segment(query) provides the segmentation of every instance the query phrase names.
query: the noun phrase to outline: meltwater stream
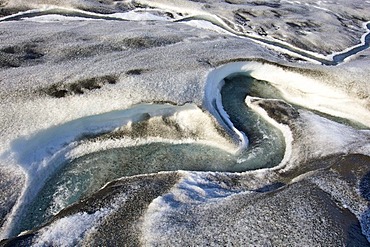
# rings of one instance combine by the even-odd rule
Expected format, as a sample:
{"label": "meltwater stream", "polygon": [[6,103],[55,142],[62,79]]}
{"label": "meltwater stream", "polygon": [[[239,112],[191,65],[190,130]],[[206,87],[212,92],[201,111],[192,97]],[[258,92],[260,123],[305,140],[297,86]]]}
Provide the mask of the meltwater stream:
{"label": "meltwater stream", "polygon": [[[276,39],[267,39],[261,36],[253,35],[235,30],[236,29],[229,25],[221,18],[216,15],[192,15],[177,19],[172,20],[176,22],[185,22],[195,20],[206,21],[228,32],[243,38],[247,38],[259,42],[263,43],[272,47],[278,48],[300,56],[309,60],[321,63],[322,65],[333,66],[343,63],[347,59],[369,48],[370,46],[370,22],[364,23],[364,29],[368,29],[361,39],[360,44],[351,47],[346,50],[333,54],[333,58],[327,57],[322,57],[310,52],[293,46]],[[45,9],[31,10],[0,18],[0,22],[9,21],[17,21],[29,18],[39,17],[51,15],[58,15],[66,17],[76,17],[89,19],[104,20],[127,21],[133,18],[128,15],[107,15],[91,12],[75,9],[50,7]],[[164,20],[169,20],[167,18],[168,14],[167,10],[163,10]],[[162,18],[154,16],[154,19]],[[172,17],[177,14],[171,13]]]}
{"label": "meltwater stream", "polygon": [[[284,138],[280,132],[246,106],[244,98],[248,95],[266,98],[279,98],[278,92],[266,82],[254,79],[245,74],[233,74],[225,79],[225,84],[221,91],[223,105],[235,127],[246,134],[250,140],[250,144],[247,149],[235,155],[221,149],[204,144],[194,143],[180,143],[176,144],[156,142],[135,146],[116,148],[90,153],[58,165],[59,169],[50,177],[34,199],[25,209],[19,224],[14,233],[15,234],[25,230],[32,229],[45,223],[62,209],[90,195],[98,190],[108,182],[121,177],[165,171],[185,170],[204,171],[238,172],[276,166],[283,158],[285,150]],[[95,141],[100,142],[98,137]]]}
{"label": "meltwater stream", "polygon": [[228,152],[207,146],[196,144],[181,144],[154,143],[138,146],[112,149],[89,154],[68,163],[48,180],[45,185],[31,205],[27,209],[25,216],[21,224],[22,230],[31,229],[43,223],[64,208],[84,197],[88,196],[97,191],[105,184],[120,177],[174,170],[187,170],[202,171],[206,170],[217,171],[230,171],[235,161],[235,157],[231,156]]}
{"label": "meltwater stream", "polygon": [[284,139],[281,132],[268,123],[260,116],[246,106],[245,99],[248,95],[253,97],[270,98],[278,98],[279,94],[277,90],[264,81],[260,81],[241,73],[237,73],[225,78],[225,84],[221,90],[222,100],[222,105],[236,128],[247,136],[249,141],[249,145],[247,149],[243,151],[237,165],[233,169],[240,172],[247,169],[256,169],[266,167],[271,167],[277,165],[283,159],[284,153]]}
{"label": "meltwater stream", "polygon": [[[272,47],[278,48],[300,56],[309,60],[321,63],[322,65],[333,66],[343,63],[347,59],[369,48],[370,46],[370,22],[364,23],[364,29],[368,30],[362,37],[360,43],[343,51],[333,54],[333,58],[327,57],[322,57],[310,52],[293,46],[276,39],[267,39],[261,36],[253,35],[235,30],[236,29],[229,25],[221,18],[216,15],[193,15],[178,19],[172,19],[176,22],[185,22],[195,20],[206,21],[228,32],[243,38],[247,38],[259,42],[263,43]],[[50,7],[45,9],[31,10],[0,18],[0,22],[9,21],[17,21],[29,18],[46,16],[51,15],[58,15],[66,17],[76,17],[89,19],[104,20],[127,21],[133,18],[128,15],[107,15],[91,12],[75,9]],[[163,10],[164,20],[168,20],[168,10]],[[172,17],[177,13],[171,13]],[[155,20],[161,17],[154,17]]]}

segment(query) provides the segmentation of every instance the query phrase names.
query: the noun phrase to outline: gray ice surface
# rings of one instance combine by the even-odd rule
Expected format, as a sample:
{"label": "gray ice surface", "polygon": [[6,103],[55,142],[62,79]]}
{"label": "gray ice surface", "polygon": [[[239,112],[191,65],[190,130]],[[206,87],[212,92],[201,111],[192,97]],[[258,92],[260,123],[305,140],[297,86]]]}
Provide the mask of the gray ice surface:
{"label": "gray ice surface", "polygon": [[[74,0],[64,1],[0,1],[0,73],[0,238],[13,238],[0,242],[0,246],[25,245],[43,246],[47,245],[82,246],[107,245],[182,246],[186,245],[235,246],[245,245],[264,246],[367,246],[370,240],[369,178],[370,166],[370,99],[370,53],[368,48],[333,66],[320,65],[320,61],[330,61],[335,54],[360,44],[369,30],[364,25],[370,21],[370,1],[251,1],[236,0],[214,1],[161,0],[113,1]],[[105,186],[97,185],[84,197],[76,199],[74,204],[50,216],[51,220],[17,236],[17,229],[22,229],[22,215],[49,178],[64,168],[52,164],[72,165],[81,160],[85,162],[108,149],[129,147],[133,150],[140,145],[151,144],[155,139],[158,147],[182,143],[196,149],[197,141],[213,150],[222,149],[223,159],[209,159],[211,169],[200,172],[180,170],[196,167],[196,161],[208,163],[198,155],[179,156],[175,168],[168,168],[173,157],[166,159],[164,151],[148,153],[156,166],[175,171],[161,172],[153,168],[142,171],[146,157],[127,157],[141,175],[116,178],[110,168],[103,173],[110,176]],[[230,149],[237,146],[237,139],[233,145],[222,120],[213,107],[216,102],[205,102],[213,82],[208,80],[213,70],[212,78],[228,73],[241,72],[265,82],[275,88],[268,97],[273,99],[248,98],[246,104],[278,131],[282,131],[286,147],[282,163],[272,168],[237,173],[219,167],[229,160],[242,163]],[[180,110],[156,110],[132,117],[131,121],[109,125],[109,112],[135,109],[136,104],[147,103],[182,105],[189,102],[193,104]],[[69,131],[62,126],[78,126],[84,131],[100,125],[107,129],[102,133],[95,129],[88,135],[71,137],[73,129]],[[138,14],[143,20],[122,19],[118,14]],[[240,62],[223,71],[224,65]]]}

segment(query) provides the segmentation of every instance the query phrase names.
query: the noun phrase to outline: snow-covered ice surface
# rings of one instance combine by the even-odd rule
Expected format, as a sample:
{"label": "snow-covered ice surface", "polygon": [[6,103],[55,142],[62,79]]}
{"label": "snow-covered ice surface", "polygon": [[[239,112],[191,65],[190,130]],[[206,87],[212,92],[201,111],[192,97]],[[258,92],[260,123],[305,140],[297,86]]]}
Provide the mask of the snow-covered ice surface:
{"label": "snow-covered ice surface", "polygon": [[156,0],[115,1],[73,0],[64,1],[44,0],[0,0],[0,239],[0,246],[242,246],[368,246],[370,241],[370,61],[370,1],[300,1],[226,0],[222,1]]}

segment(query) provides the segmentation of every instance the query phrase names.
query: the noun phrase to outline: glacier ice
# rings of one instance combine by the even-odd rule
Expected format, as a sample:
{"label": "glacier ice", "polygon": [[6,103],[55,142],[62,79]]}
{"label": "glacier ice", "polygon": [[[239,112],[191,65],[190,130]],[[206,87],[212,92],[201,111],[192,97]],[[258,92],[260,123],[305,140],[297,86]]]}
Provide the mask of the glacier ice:
{"label": "glacier ice", "polygon": [[[0,184],[3,190],[0,196],[0,245],[22,244],[99,245],[127,242],[138,245],[230,245],[234,244],[273,245],[369,245],[369,213],[366,182],[369,171],[369,50],[365,48],[369,35],[369,3],[356,1],[241,1],[237,0],[217,1],[158,0],[154,1],[79,1],[18,0],[1,3],[0,31],[2,39],[0,43],[0,121],[1,128],[0,151]],[[259,148],[235,123],[234,115],[228,113],[221,92],[227,82],[239,75],[260,82],[261,94],[249,96],[238,105],[246,107],[281,136],[284,148],[277,163],[254,170],[246,169],[244,165],[248,159],[241,154],[249,148]],[[63,174],[72,174],[81,181],[88,172],[91,186],[69,203],[65,202],[76,190],[68,180],[55,186],[45,225],[28,229],[21,216],[42,191],[45,184],[63,180]],[[79,228],[68,238],[66,225]],[[119,168],[124,161],[132,164],[130,170]],[[266,136],[266,144],[273,144],[271,136]],[[19,230],[28,230],[17,237]]]}

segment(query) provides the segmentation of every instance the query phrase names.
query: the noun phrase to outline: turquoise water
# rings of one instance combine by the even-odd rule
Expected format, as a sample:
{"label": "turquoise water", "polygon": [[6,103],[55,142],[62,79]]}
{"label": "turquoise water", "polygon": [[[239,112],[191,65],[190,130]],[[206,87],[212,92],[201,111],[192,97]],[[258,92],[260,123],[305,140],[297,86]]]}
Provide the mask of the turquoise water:
{"label": "turquoise water", "polygon": [[282,133],[245,105],[244,101],[247,95],[264,98],[279,98],[279,92],[266,82],[257,80],[244,74],[235,74],[225,79],[225,84],[221,91],[222,97],[222,102],[224,109],[228,114],[235,127],[239,130],[245,133],[249,140],[249,146],[241,155],[243,162],[241,162],[234,167],[234,171],[239,171],[276,166],[283,158],[285,150],[285,143]]}
{"label": "turquoise water", "polygon": [[234,125],[248,136],[250,143],[249,147],[238,155],[233,155],[223,150],[214,147],[198,144],[184,144],[154,143],[137,146],[111,149],[88,154],[76,159],[67,162],[52,176],[48,180],[33,202],[28,206],[26,211],[23,215],[20,228],[21,231],[33,228],[46,222],[60,210],[90,195],[112,180],[126,176],[176,170],[238,172],[279,165],[283,157],[285,149],[284,139],[281,133],[247,107],[244,102],[247,94],[260,97],[278,97],[278,92],[266,82],[256,80],[243,74],[239,74],[226,78],[225,85],[221,91],[224,108]]}

